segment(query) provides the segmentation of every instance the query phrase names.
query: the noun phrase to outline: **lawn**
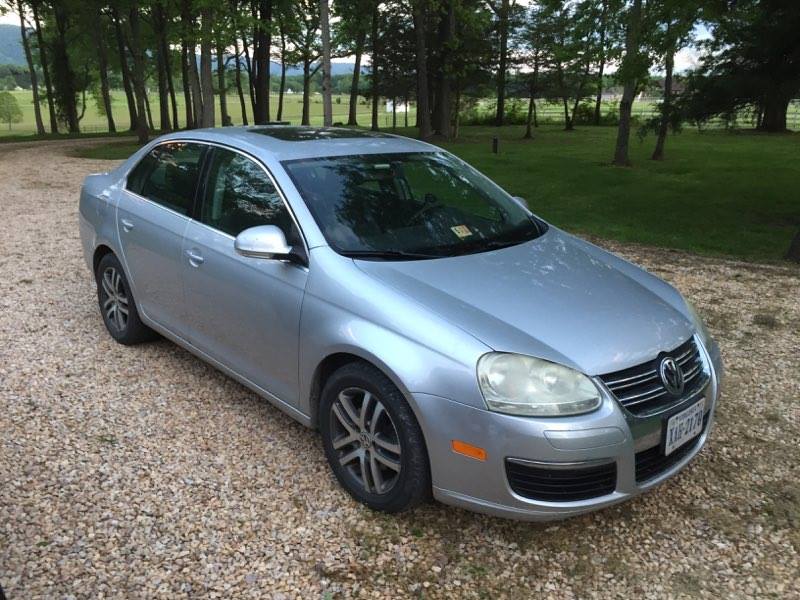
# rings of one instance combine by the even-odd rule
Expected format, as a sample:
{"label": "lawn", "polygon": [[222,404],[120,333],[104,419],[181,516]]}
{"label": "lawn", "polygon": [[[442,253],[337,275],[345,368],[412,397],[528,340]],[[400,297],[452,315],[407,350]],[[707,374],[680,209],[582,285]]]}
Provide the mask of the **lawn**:
{"label": "lawn", "polygon": [[[780,261],[800,223],[800,134],[772,135],[716,131],[699,133],[691,129],[668,139],[665,162],[650,161],[654,138],[632,139],[631,155],[633,168],[617,168],[609,165],[617,129],[585,127],[569,133],[551,125],[537,129],[535,140],[521,140],[523,128],[464,127],[459,141],[441,144],[482,171],[512,194],[526,197],[535,213],[568,231],[624,241],[759,261]],[[134,144],[117,142],[82,151],[84,157],[124,159],[136,149]],[[500,137],[500,153],[491,154],[491,137]],[[399,131],[414,136],[414,129]]]}

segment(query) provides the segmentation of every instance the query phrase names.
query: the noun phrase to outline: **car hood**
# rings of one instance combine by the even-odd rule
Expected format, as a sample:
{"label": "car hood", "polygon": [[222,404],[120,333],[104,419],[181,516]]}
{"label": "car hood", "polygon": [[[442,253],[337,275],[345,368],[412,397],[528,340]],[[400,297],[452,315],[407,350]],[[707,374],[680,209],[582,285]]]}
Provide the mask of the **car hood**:
{"label": "car hood", "polygon": [[498,351],[523,353],[567,365],[592,375],[617,371],[651,359],[660,352],[673,349],[692,335],[694,329],[681,297],[672,287],[645,271],[599,248],[551,227],[543,236],[523,244],[488,252],[440,259],[411,261],[355,261],[358,267]]}

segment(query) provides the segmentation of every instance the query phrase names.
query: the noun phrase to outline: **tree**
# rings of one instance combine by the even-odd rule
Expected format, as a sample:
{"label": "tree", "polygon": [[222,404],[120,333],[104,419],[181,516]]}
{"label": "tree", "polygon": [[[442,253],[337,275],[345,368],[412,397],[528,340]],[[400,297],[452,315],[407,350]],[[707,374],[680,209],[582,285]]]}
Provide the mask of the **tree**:
{"label": "tree", "polygon": [[649,64],[641,50],[640,45],[642,22],[642,0],[633,0],[627,12],[625,54],[617,76],[624,84],[623,93],[620,103],[620,110],[618,132],[613,162],[617,166],[630,166],[629,145],[632,105],[639,84],[646,75]]}
{"label": "tree", "polygon": [[65,2],[54,2],[53,7],[53,14],[55,29],[52,43],[53,55],[54,91],[57,108],[70,133],[80,133],[77,103],[76,74],[73,69],[68,49],[67,36],[73,14],[72,6]]}
{"label": "tree", "polygon": [[18,123],[22,121],[23,115],[16,98],[10,92],[4,91],[0,93],[0,121],[8,124],[8,128],[10,131],[12,123]]}
{"label": "tree", "polygon": [[369,30],[369,21],[363,17],[371,10],[373,0],[335,0],[334,5],[334,14],[340,18],[336,28],[333,43],[340,53],[344,55],[352,55],[354,59],[354,65],[349,92],[349,105],[347,125],[352,126],[357,126],[357,112],[359,93],[359,84],[362,67],[362,59]]}
{"label": "tree", "polygon": [[50,70],[44,38],[42,32],[39,7],[40,5],[40,0],[31,0],[30,3],[34,20],[39,58],[39,62],[42,68],[42,73],[45,86],[49,112],[50,124],[51,133],[58,133],[58,123],[53,90],[50,74]]}
{"label": "tree", "polygon": [[292,29],[286,33],[293,49],[287,55],[292,64],[302,64],[303,76],[302,125],[310,125],[310,85],[311,79],[322,66],[318,60],[321,54],[321,44],[319,36],[320,21],[319,16],[319,5],[317,0],[302,0],[292,4],[294,11],[292,20],[287,24]]}
{"label": "tree", "polygon": [[755,111],[758,129],[769,132],[785,132],[788,104],[800,91],[800,2],[781,0],[720,0],[723,9],[716,11],[707,10],[706,19],[711,25],[712,39],[706,42],[701,67],[689,76],[687,91],[681,101],[688,119],[701,122],[717,115],[732,121],[743,111]]}
{"label": "tree", "polygon": [[427,35],[426,26],[427,22],[428,0],[412,0],[413,17],[415,40],[416,68],[417,85],[416,89],[417,105],[417,117],[420,139],[428,139],[432,134],[429,104],[426,39]]}
{"label": "tree", "polygon": [[272,15],[273,5],[272,0],[258,0],[258,18],[256,24],[256,30],[253,41],[254,47],[254,82],[255,102],[253,119],[255,124],[266,124],[270,119],[270,60],[272,33]]}
{"label": "tree", "polygon": [[332,116],[331,77],[331,45],[329,15],[329,0],[319,0],[322,59],[322,70],[323,126],[329,126],[333,125]]}
{"label": "tree", "polygon": [[[28,37],[28,27],[25,18],[25,9],[22,0],[17,0],[17,10],[19,15],[21,39],[31,79],[31,85],[33,97],[34,111],[37,134],[44,135],[45,131],[42,119],[36,69],[34,65]],[[11,122],[9,121],[9,129]]]}
{"label": "tree", "polygon": [[596,83],[596,95],[593,122],[597,127],[601,122],[602,97],[605,67],[606,63],[617,58],[619,51],[618,37],[622,29],[618,26],[620,14],[624,0],[601,0],[601,6],[597,32],[598,40],[597,49],[598,53]]}
{"label": "tree", "polygon": [[508,42],[510,31],[510,17],[512,8],[514,3],[510,0],[497,0],[489,2],[489,5],[495,13],[497,17],[498,45],[499,46],[496,91],[497,102],[496,103],[496,111],[495,126],[502,126],[505,119],[505,109],[506,81],[508,66]]}

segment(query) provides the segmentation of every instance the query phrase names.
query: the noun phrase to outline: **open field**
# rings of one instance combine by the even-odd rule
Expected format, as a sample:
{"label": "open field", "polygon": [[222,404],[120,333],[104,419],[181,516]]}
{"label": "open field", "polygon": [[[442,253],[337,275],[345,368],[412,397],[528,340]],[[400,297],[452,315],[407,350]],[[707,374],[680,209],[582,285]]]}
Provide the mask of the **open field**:
{"label": "open field", "polygon": [[[780,261],[800,225],[800,134],[774,135],[713,131],[700,134],[691,129],[667,139],[665,162],[649,161],[655,139],[651,136],[641,141],[634,136],[631,141],[632,169],[622,169],[609,166],[617,129],[608,127],[581,127],[571,133],[554,126],[542,126],[536,132],[535,140],[522,140],[522,127],[462,127],[460,140],[443,146],[471,163],[510,192],[528,199],[534,212],[558,226],[573,232],[595,235],[609,239],[761,261]],[[81,151],[89,158],[127,158],[137,147],[134,143],[116,141]],[[500,153],[491,154],[491,137],[500,135]],[[414,137],[417,131],[410,129],[398,131]]]}
{"label": "open field", "polygon": [[[23,114],[23,122],[11,124],[10,129],[7,123],[0,123],[0,137],[12,135],[32,135],[36,132],[32,96],[29,90],[11,92],[16,97]],[[87,106],[85,115],[80,125],[82,133],[93,133],[104,132],[108,130],[106,117],[99,113],[92,99],[87,96]],[[118,131],[126,131],[129,126],[128,112],[124,91],[115,89],[112,93],[112,111]],[[283,120],[289,120],[294,124],[300,124],[302,113],[302,93],[285,94]],[[347,122],[349,107],[349,96],[337,95],[333,97],[333,108],[334,122]],[[241,107],[238,95],[232,94],[227,97],[228,112],[235,124],[242,124]],[[310,108],[311,124],[322,125],[322,102],[320,94],[312,94]],[[361,97],[357,113],[360,125],[368,125],[371,118],[371,104]],[[159,110],[157,96],[151,95],[150,101],[154,125],[159,128]],[[185,126],[185,105],[182,93],[178,94],[176,98],[181,126]],[[387,126],[391,125],[391,113],[386,113],[382,103],[380,117],[381,124]],[[271,116],[275,120],[278,102],[278,95],[274,93],[271,97]],[[42,107],[45,128],[49,130],[49,118],[46,103]],[[217,105],[216,125],[221,126],[218,97]],[[249,103],[246,107],[248,118],[252,121],[252,112]],[[414,122],[415,114],[412,107],[409,117],[410,123]],[[398,113],[398,124],[402,126],[404,114]]]}
{"label": "open field", "polygon": [[[696,304],[722,348],[728,376],[709,443],[693,463],[672,481],[626,504],[564,522],[542,525],[504,521],[430,503],[411,513],[394,517],[377,514],[353,502],[330,474],[317,436],[190,354],[165,341],[130,348],[115,344],[102,327],[93,281],[83,261],[77,228],[77,200],[82,177],[117,163],[75,157],[76,149],[102,143],[99,139],[0,145],[0,189],[6,225],[0,244],[0,580],[9,598],[351,598],[788,598],[800,596],[800,428],[797,332],[800,328],[800,272],[787,266],[763,265],[595,240],[672,282]],[[557,193],[581,184],[540,179],[551,169],[579,176],[584,168],[605,169],[607,137],[593,140],[602,146],[592,154],[578,138],[541,132],[541,146],[564,149],[577,163],[568,169],[533,142],[485,159],[484,169],[513,172],[520,191],[560,216]],[[652,177],[691,182],[702,172],[666,163],[653,168]],[[595,204],[578,194],[575,201],[625,214],[610,198],[627,195],[622,182]],[[460,150],[482,158],[488,141],[479,134]],[[705,153],[736,156],[736,147],[708,145]],[[636,169],[605,176],[603,186],[623,177],[640,178]],[[522,168],[521,157],[530,152],[537,158]],[[773,171],[762,171],[767,186]],[[666,216],[657,210],[651,224]]]}
{"label": "open field", "polygon": [[[23,113],[23,122],[10,124],[0,122],[0,137],[30,135],[35,134],[35,122],[31,92],[27,90],[13,92]],[[88,96],[86,112],[81,124],[81,132],[95,134],[107,131],[107,120],[98,110],[92,98]],[[118,132],[126,131],[129,126],[127,106],[123,90],[113,90],[112,95],[112,111]],[[563,124],[563,106],[557,102],[547,102],[540,99],[536,102],[538,115],[541,123]],[[298,93],[285,94],[283,119],[295,124],[300,124],[302,113],[302,95]],[[656,99],[643,98],[633,103],[633,116],[643,121],[657,114]],[[346,123],[349,109],[349,95],[334,95],[333,100],[334,122]],[[311,96],[310,115],[312,125],[322,125],[322,96],[318,93]],[[234,124],[242,125],[241,108],[238,95],[231,94],[227,96],[228,111]],[[788,116],[788,129],[800,132],[800,99],[791,105]],[[365,99],[360,97],[357,114],[360,125],[369,125],[371,117],[371,104]],[[510,98],[508,102],[508,113],[518,112],[523,115],[527,112],[527,99]],[[151,94],[150,101],[155,127],[159,126],[159,111],[157,95]],[[390,127],[392,122],[391,112],[386,112],[382,102],[379,121],[382,127]],[[181,127],[185,125],[184,101],[182,93],[176,97]],[[602,113],[617,112],[617,102],[603,101]],[[481,111],[490,113],[494,111],[492,101],[487,100],[477,103]],[[742,119],[738,126],[746,128],[753,127],[751,115],[742,115]],[[271,97],[272,119],[276,118],[278,96],[274,93]],[[45,129],[50,128],[46,102],[42,106]],[[413,125],[416,114],[412,103],[408,116],[409,122]],[[715,120],[705,126],[710,129],[721,128],[722,122]],[[404,123],[404,114],[397,113],[398,126],[402,127]],[[248,117],[252,120],[252,112],[246,95]],[[221,124],[217,97],[217,126]]]}

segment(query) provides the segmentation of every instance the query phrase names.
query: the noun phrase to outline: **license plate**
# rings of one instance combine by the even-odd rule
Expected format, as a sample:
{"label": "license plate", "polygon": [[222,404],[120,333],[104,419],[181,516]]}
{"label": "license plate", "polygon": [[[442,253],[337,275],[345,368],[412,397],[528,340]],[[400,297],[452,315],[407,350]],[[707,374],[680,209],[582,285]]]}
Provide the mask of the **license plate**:
{"label": "license plate", "polygon": [[704,399],[701,400],[684,410],[670,417],[667,422],[665,440],[664,452],[665,456],[670,454],[675,450],[694,438],[702,432],[704,412]]}

